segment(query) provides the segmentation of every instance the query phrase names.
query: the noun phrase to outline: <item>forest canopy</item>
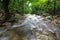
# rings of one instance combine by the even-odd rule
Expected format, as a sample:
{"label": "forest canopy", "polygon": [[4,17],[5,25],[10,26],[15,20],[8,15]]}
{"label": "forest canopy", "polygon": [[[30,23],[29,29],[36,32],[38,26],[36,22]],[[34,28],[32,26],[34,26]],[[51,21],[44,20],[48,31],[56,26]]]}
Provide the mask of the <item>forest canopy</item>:
{"label": "forest canopy", "polygon": [[[9,5],[9,10],[18,12],[19,13],[34,13],[35,12],[37,14],[43,14],[42,11],[45,12],[51,13],[50,12],[50,11],[57,10],[59,10],[60,8],[59,4],[60,6],[60,0],[10,0]],[[1,9],[3,1],[4,0],[0,0],[0,6],[1,4],[0,9]],[[55,6],[55,10],[54,8]],[[36,10],[37,10],[37,11],[36,12]]]}

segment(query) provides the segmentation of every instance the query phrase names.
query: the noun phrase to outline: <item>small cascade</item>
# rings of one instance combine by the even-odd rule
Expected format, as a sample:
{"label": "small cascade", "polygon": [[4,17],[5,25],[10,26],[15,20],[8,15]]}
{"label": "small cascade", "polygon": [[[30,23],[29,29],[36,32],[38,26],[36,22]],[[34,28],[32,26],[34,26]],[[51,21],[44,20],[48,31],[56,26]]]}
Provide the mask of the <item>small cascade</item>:
{"label": "small cascade", "polygon": [[[41,31],[42,32],[43,30],[47,30],[47,31],[51,32],[50,34],[56,33],[56,31],[60,31],[60,29],[49,23],[50,20],[49,20],[43,17],[38,15],[31,15],[31,14],[24,15],[27,17],[25,19],[24,22],[22,24],[18,24],[18,23],[13,25],[12,28],[20,27],[19,28],[25,28],[23,29],[24,32],[28,32],[31,31],[33,35],[31,35],[29,36],[30,39],[29,40],[40,40],[35,37],[36,34],[35,34],[37,31]],[[47,38],[47,36],[50,33],[46,32],[47,33],[47,35],[43,34],[45,38]],[[36,30],[35,32],[34,30]],[[53,40],[55,40],[54,38]],[[42,35],[39,35],[42,36]],[[48,39],[45,39],[48,40]],[[30,34],[30,33],[29,33]],[[53,36],[54,37],[54,36]],[[40,39],[41,40],[41,39]]]}
{"label": "small cascade", "polygon": [[27,16],[22,24],[18,24],[18,23],[12,26],[12,28],[20,27],[24,26],[23,27],[27,29],[27,28],[31,30],[34,28],[38,28],[36,29],[42,31],[43,30],[47,30],[53,32],[53,33],[58,30],[60,31],[60,29],[56,27],[48,22],[49,20],[41,16],[28,14],[25,16]]}

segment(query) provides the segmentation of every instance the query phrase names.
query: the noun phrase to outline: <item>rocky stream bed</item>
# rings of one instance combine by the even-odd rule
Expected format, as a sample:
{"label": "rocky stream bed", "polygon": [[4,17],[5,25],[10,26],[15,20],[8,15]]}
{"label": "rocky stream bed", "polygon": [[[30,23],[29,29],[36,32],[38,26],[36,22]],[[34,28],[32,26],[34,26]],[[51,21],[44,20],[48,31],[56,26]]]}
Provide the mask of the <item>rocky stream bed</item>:
{"label": "rocky stream bed", "polygon": [[[50,20],[47,19],[37,15],[33,15],[30,14],[26,15],[26,18],[22,20],[20,18],[18,22],[13,24],[12,26],[11,23],[8,22],[3,25],[0,25],[0,40],[60,40],[60,29],[59,28],[55,26],[50,23],[49,24]],[[21,23],[20,24],[20,22],[21,22]]]}

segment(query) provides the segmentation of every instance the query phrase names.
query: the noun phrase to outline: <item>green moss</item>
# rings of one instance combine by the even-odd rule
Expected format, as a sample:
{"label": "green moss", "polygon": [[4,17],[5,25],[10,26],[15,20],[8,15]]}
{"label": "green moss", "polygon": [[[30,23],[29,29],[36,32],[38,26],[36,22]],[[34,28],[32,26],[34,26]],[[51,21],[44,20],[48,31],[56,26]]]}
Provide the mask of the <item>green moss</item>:
{"label": "green moss", "polygon": [[39,39],[43,40],[47,40],[49,39],[44,36],[40,36]]}

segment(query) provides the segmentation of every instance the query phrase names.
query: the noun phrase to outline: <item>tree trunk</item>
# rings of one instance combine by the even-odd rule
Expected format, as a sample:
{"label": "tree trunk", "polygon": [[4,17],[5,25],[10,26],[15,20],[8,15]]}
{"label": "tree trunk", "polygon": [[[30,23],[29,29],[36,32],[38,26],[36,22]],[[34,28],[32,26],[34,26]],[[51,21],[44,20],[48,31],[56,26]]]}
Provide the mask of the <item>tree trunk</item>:
{"label": "tree trunk", "polygon": [[11,13],[9,13],[9,8],[8,10],[9,1],[11,0],[3,0],[3,6],[5,14],[5,17],[3,21],[5,22],[9,20],[11,16]]}

